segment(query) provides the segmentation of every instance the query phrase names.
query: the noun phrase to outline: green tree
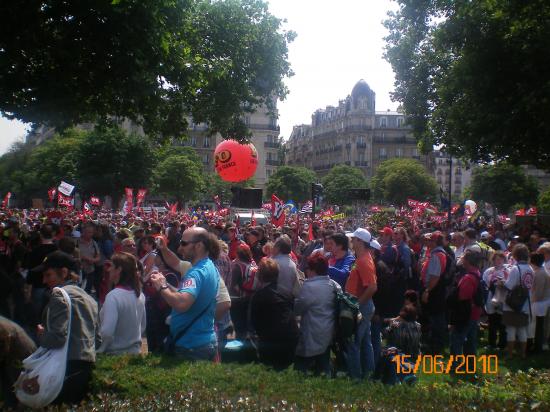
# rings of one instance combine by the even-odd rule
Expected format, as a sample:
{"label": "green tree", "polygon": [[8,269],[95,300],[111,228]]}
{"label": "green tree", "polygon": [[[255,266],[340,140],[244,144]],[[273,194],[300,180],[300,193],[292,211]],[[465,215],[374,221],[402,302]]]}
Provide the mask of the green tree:
{"label": "green tree", "polygon": [[503,212],[508,212],[514,204],[520,203],[527,205],[535,203],[538,195],[538,186],[535,179],[526,175],[524,171],[518,166],[507,163],[499,163],[501,164],[483,166],[474,170],[471,183],[471,195],[473,200],[489,202]]}
{"label": "green tree", "polygon": [[82,190],[85,194],[108,195],[112,196],[116,203],[124,187],[130,187],[135,188],[148,186],[154,165],[155,157],[150,141],[147,137],[128,133],[115,125],[103,124],[98,126],[92,131],[87,134],[80,145],[77,157],[77,165],[80,184]]}
{"label": "green tree", "polygon": [[405,204],[408,197],[421,200],[434,200],[437,192],[437,185],[434,178],[427,172],[424,166],[417,161],[412,159],[399,159],[395,158],[382,162],[377,169],[371,181],[371,186],[373,191],[374,199],[383,200],[400,205]]}
{"label": "green tree", "polygon": [[285,166],[281,166],[271,176],[268,181],[266,188],[266,195],[269,199],[273,193],[286,201],[291,200],[295,202],[303,202],[311,198],[311,183],[317,180],[315,173],[308,169],[303,167]]}
{"label": "green tree", "polygon": [[199,194],[205,190],[205,183],[203,175],[202,164],[196,161],[191,157],[181,154],[176,154],[168,157],[161,161],[155,170],[153,179],[155,190],[157,193],[176,198],[179,202],[195,200]]}
{"label": "green tree", "polygon": [[278,98],[283,99],[288,92],[282,80],[292,74],[288,60],[287,46],[296,34],[282,30],[282,21],[269,13],[267,4],[260,0],[231,0],[225,1],[185,0],[47,1],[42,0],[15,7],[3,1],[0,10],[3,20],[0,39],[0,112],[7,117],[33,123],[48,124],[59,128],[85,122],[94,122],[112,116],[128,118],[142,125],[148,136],[179,137],[185,134],[187,126],[186,116],[191,114],[195,122],[207,122],[212,132],[221,132],[224,137],[246,138],[248,131],[241,117],[263,103],[272,108]]}
{"label": "green tree", "polygon": [[0,157],[0,196],[4,196],[7,191],[12,192],[19,206],[30,204],[32,196],[43,196],[45,193],[39,193],[40,188],[37,187],[35,174],[30,166],[30,161],[32,153],[33,147],[27,144],[21,142],[13,143],[8,152]]}
{"label": "green tree", "polygon": [[346,205],[351,203],[349,196],[349,190],[357,188],[367,188],[368,183],[361,169],[345,165],[340,165],[332,168],[322,180],[325,200],[330,203],[341,205]]}
{"label": "green tree", "polygon": [[547,120],[550,109],[550,68],[544,61],[548,53],[548,33],[550,29],[550,2],[543,0],[475,1],[433,0],[397,0],[400,9],[385,22],[389,32],[385,57],[391,64],[396,75],[395,90],[392,97],[401,103],[416,136],[420,140],[425,151],[431,151],[433,144],[443,144],[447,153],[475,161],[490,162],[506,160],[515,164],[531,164],[550,171],[550,124]]}
{"label": "green tree", "polygon": [[548,189],[540,194],[538,199],[537,206],[540,211],[541,212],[549,214],[550,212],[550,188],[548,188]]}
{"label": "green tree", "polygon": [[63,180],[79,186],[80,180],[80,172],[78,168],[78,157],[80,146],[84,140],[86,132],[74,128],[70,128],[54,136],[35,148],[32,153],[30,160],[30,167],[34,173],[36,184],[46,190],[52,186],[56,186]]}

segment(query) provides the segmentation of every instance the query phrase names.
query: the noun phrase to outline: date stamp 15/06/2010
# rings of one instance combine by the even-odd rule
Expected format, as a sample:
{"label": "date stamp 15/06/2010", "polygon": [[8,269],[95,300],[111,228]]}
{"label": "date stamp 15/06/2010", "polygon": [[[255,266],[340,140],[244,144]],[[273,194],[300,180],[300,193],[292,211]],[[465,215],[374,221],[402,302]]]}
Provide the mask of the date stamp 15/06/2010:
{"label": "date stamp 15/06/2010", "polygon": [[473,374],[477,373],[486,374],[498,374],[498,359],[497,355],[449,355],[448,359],[441,355],[419,355],[415,360],[409,355],[395,355],[392,360],[396,364],[397,374],[415,374],[419,373],[428,374]]}

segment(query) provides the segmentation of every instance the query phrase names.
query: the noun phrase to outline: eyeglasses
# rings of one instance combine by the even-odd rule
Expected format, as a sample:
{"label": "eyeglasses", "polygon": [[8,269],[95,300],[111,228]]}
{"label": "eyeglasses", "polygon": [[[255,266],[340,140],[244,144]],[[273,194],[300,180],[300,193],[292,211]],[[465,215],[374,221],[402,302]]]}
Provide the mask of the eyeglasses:
{"label": "eyeglasses", "polygon": [[198,243],[195,241],[189,241],[181,240],[180,243],[180,245],[185,247],[186,246],[189,244],[194,243]]}

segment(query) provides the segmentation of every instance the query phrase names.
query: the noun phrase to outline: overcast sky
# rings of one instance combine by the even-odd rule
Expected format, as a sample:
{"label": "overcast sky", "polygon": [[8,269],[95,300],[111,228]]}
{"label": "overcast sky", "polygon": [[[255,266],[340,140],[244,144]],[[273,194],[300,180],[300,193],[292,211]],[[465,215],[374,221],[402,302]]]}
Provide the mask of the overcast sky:
{"label": "overcast sky", "polygon": [[[364,79],[376,93],[376,110],[395,109],[398,105],[390,100],[389,93],[393,88],[394,76],[390,65],[382,57],[386,32],[382,24],[388,10],[396,8],[395,3],[390,0],[270,0],[270,11],[278,17],[287,19],[286,28],[297,32],[297,38],[289,47],[289,57],[295,76],[285,81],[290,91],[285,101],[279,103],[279,123],[281,127],[281,136],[288,139],[293,125],[311,123],[311,115],[316,109],[338,104],[338,100],[347,97],[357,80]],[[0,118],[0,153],[4,153],[12,143],[25,135],[25,124]]]}

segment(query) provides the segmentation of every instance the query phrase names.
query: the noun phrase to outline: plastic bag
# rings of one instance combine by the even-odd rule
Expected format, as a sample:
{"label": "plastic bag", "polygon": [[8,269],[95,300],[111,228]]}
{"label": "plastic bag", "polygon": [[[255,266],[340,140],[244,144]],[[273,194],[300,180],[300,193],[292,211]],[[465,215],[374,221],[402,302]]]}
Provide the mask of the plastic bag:
{"label": "plastic bag", "polygon": [[23,361],[23,370],[15,384],[15,390],[16,396],[20,402],[26,406],[33,408],[41,408],[46,406],[55,400],[61,391],[64,382],[67,362],[68,345],[70,337],[70,333],[72,314],[71,301],[66,291],[62,288],[55,288],[60,289],[68,304],[69,314],[68,330],[66,342],[62,348],[58,349],[48,349],[40,347],[32,354]]}

